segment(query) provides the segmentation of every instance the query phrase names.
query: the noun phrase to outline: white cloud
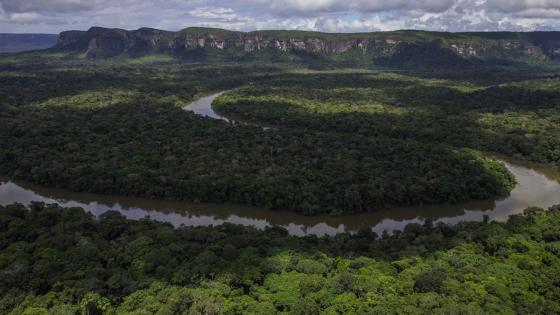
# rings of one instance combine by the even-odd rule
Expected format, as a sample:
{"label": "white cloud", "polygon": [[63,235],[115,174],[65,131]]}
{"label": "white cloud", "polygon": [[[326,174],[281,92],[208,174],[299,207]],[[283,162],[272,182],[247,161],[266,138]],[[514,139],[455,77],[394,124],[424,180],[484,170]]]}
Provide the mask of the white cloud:
{"label": "white cloud", "polygon": [[247,20],[247,18],[242,17],[237,14],[234,10],[230,8],[216,7],[199,7],[189,11],[190,15],[197,18],[210,19],[214,19],[226,21],[243,20]]}
{"label": "white cloud", "polygon": [[560,1],[556,0],[487,0],[486,2],[489,9],[495,10],[499,11],[503,13],[513,13],[520,12],[528,10],[537,9],[560,9]]}
{"label": "white cloud", "polygon": [[57,32],[69,29],[86,29],[94,25],[132,29],[145,26],[173,30],[191,26],[211,26],[239,30],[270,29],[297,29],[336,32],[353,32],[400,29],[404,28],[449,31],[460,31],[560,29],[560,0],[368,0],[162,0],[0,0],[0,29],[5,32],[15,31],[32,32]]}
{"label": "white cloud", "polygon": [[66,21],[46,16],[33,12],[26,12],[24,13],[15,13],[0,15],[0,22],[11,24],[32,26],[36,25],[43,24],[54,26],[64,25]]}
{"label": "white cloud", "polygon": [[559,18],[560,18],[560,9],[528,9],[515,13],[516,16],[524,18],[550,19]]}
{"label": "white cloud", "polygon": [[334,12],[358,12],[369,13],[400,10],[419,10],[427,12],[442,12],[452,6],[455,0],[426,0],[422,1],[400,0],[394,0],[390,1],[384,0],[316,0],[312,1],[306,0],[277,0],[273,1],[267,0],[239,0],[236,2],[247,3],[258,6],[274,13],[286,14],[286,13],[307,15],[315,13]]}
{"label": "white cloud", "polygon": [[94,9],[97,1],[93,0],[87,1],[89,0],[0,0],[0,4],[5,12],[10,13],[48,12],[75,12]]}
{"label": "white cloud", "polygon": [[397,29],[401,29],[405,27],[404,21],[398,19],[394,20],[384,20],[377,16],[372,16],[374,17],[351,20],[347,20],[335,18],[325,18],[317,19],[314,25],[314,30],[329,32],[362,32],[385,31]]}

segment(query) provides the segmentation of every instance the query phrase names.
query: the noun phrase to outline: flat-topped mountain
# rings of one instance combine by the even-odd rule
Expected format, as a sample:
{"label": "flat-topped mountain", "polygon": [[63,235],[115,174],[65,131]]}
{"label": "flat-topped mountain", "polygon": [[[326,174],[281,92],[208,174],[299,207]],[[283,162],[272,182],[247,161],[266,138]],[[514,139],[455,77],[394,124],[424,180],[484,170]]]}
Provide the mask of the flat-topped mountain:
{"label": "flat-topped mountain", "polygon": [[236,61],[267,60],[273,61],[316,60],[339,62],[373,63],[400,66],[465,64],[475,61],[506,61],[543,62],[560,59],[560,32],[530,32],[452,33],[417,31],[402,31],[341,34],[301,31],[263,31],[241,32],[219,29],[194,27],[175,32],[146,28],[131,31],[94,27],[86,31],[70,31],[61,33],[54,49],[80,52],[91,58],[103,58],[119,56],[141,56],[149,54],[168,54],[195,61],[217,60]]}

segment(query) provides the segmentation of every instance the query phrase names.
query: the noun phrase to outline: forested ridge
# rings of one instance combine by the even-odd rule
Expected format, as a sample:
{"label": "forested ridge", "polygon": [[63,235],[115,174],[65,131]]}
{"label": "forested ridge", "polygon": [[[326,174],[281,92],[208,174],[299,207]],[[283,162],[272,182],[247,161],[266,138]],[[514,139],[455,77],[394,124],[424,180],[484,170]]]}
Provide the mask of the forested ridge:
{"label": "forested ridge", "polygon": [[0,311],[4,314],[172,314],[487,314],[560,314],[560,208],[525,210],[526,214],[511,217],[507,223],[465,223],[454,226],[425,224],[411,224],[401,233],[379,236],[366,229],[354,235],[340,234],[334,237],[294,237],[278,227],[262,231],[234,225],[174,229],[171,225],[147,220],[129,221],[116,212],[106,213],[98,220],[78,208],[64,208],[36,203],[27,208],[18,204],[0,208]]}

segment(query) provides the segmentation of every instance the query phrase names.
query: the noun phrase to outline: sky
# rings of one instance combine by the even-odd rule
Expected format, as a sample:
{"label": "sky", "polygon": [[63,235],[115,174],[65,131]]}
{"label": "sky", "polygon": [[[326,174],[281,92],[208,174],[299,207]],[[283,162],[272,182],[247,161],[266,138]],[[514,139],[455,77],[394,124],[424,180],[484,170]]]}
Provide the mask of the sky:
{"label": "sky", "polygon": [[330,32],[365,32],[404,29],[416,29],[442,31],[507,31],[560,30],[560,0],[0,0],[0,33],[57,33],[67,30],[86,30],[92,26],[113,27],[128,29],[148,27],[174,31],[191,26],[202,26],[244,31],[268,29],[294,29]]}

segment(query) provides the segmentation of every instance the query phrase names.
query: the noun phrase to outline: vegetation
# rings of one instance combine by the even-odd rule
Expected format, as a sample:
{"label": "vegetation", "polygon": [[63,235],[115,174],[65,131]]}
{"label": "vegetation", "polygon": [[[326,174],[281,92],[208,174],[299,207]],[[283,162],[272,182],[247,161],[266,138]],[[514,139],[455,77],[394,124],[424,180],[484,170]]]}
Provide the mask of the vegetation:
{"label": "vegetation", "polygon": [[[406,72],[326,68],[347,63],[371,66],[374,59],[354,48],[328,57],[303,51],[262,50],[251,54],[238,47],[222,54],[218,50],[192,49],[183,55],[168,53],[164,40],[144,47],[153,34],[168,39],[176,35],[146,28],[133,33],[137,50],[125,52],[138,58],[125,58],[121,39],[131,40],[125,31],[93,29],[76,46],[89,47],[87,36],[103,35],[109,48],[89,54],[72,49],[72,37],[83,33],[65,34],[69,49],[6,55],[0,57],[0,175],[78,191],[206,202],[236,201],[273,209],[289,209],[311,215],[353,213],[395,206],[458,202],[508,194],[516,182],[504,165],[480,152],[490,151],[560,166],[560,82],[554,66],[539,62],[554,44],[556,34],[461,34],[465,47],[452,47],[454,35],[437,32],[438,42],[421,40],[398,44],[391,54],[375,55],[378,66],[414,69]],[[452,225],[410,224],[400,233],[377,235],[370,229],[328,237],[293,237],[277,226],[263,230],[226,224],[215,227],[180,227],[144,219],[133,222],[113,211],[96,218],[80,209],[35,203],[0,206],[0,314],[82,314],[93,315],[132,314],[560,314],[560,205],[547,210],[531,208],[504,223],[486,222]],[[230,91],[216,100],[214,109],[239,123],[208,119],[183,110],[181,106],[200,96],[223,90]],[[506,56],[497,63],[489,59],[501,50],[487,46],[486,38],[508,47],[515,38],[532,43],[510,51],[531,51],[530,63],[519,64],[524,56]],[[385,32],[385,44],[411,38],[433,38],[433,32]],[[240,33],[194,28],[177,33],[182,36],[218,34],[234,40]],[[458,57],[452,50],[484,47],[488,55],[480,60]],[[248,62],[240,64],[183,62],[226,59]],[[291,36],[303,33],[264,31],[262,36]],[[304,33],[330,40],[337,40],[347,35]],[[282,64],[296,60],[313,66],[314,70]],[[112,59],[91,60],[96,56],[120,56]],[[274,64],[247,63],[256,60],[279,62]]]}
{"label": "vegetation", "polygon": [[[227,123],[199,117],[183,110],[180,106],[197,95],[232,88],[250,81],[259,86],[285,78],[283,69],[260,66],[193,66],[162,63],[153,64],[145,63],[97,63],[63,67],[55,61],[38,70],[34,64],[8,63],[0,78],[2,106],[0,112],[0,173],[41,184],[81,191],[194,201],[234,201],[274,209],[291,209],[307,214],[328,213],[335,214],[359,212],[394,206],[457,202],[508,194],[515,181],[502,164],[472,151],[414,139],[399,139],[388,134],[375,137],[348,128],[362,125],[357,121],[343,121],[339,129],[308,130],[300,128],[278,128],[267,130],[253,126],[233,126]],[[340,120],[332,119],[324,125],[338,124]],[[310,123],[320,122],[320,115]]]}
{"label": "vegetation", "polygon": [[34,204],[28,209],[20,205],[0,207],[0,311],[4,314],[165,314],[461,314],[499,313],[504,314],[560,314],[560,206],[546,210],[534,208],[528,209],[525,216],[512,216],[507,223],[468,223],[452,226],[410,225],[401,233],[379,237],[366,229],[355,235],[342,234],[326,238],[288,236],[286,231],[276,228],[259,231],[252,228],[231,225],[174,229],[171,225],[147,220],[129,221],[116,212],[105,213],[98,221],[78,208],[61,208],[55,205]]}
{"label": "vegetation", "polygon": [[427,143],[444,143],[456,147],[467,147],[488,151],[495,151],[508,155],[540,162],[560,165],[560,81],[557,77],[542,79],[485,85],[464,81],[420,78],[411,74],[398,74],[382,72],[348,73],[341,72],[321,73],[308,72],[298,75],[282,76],[268,81],[241,88],[220,97],[214,104],[214,108],[222,114],[244,120],[291,128],[357,134],[367,137],[382,137]]}

